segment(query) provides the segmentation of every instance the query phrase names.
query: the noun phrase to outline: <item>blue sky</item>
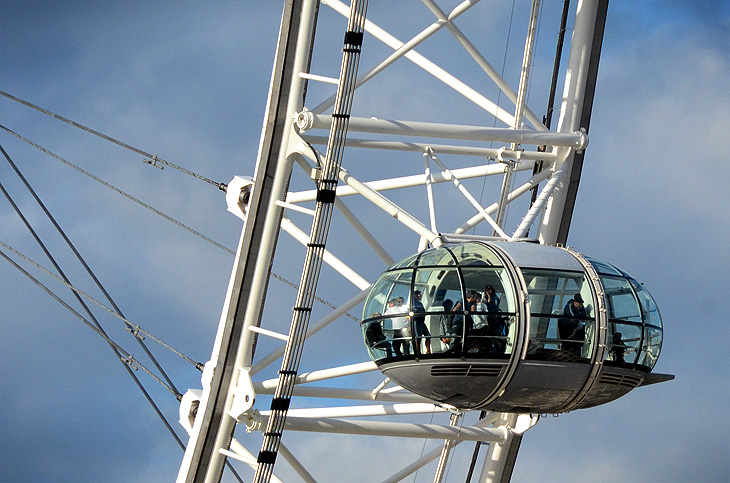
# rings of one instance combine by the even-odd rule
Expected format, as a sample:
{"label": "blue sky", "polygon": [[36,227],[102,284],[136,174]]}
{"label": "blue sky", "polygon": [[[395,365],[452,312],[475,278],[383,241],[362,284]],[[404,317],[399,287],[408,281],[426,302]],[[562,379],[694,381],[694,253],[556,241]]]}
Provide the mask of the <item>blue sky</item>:
{"label": "blue sky", "polygon": [[[722,307],[730,270],[726,246],[730,231],[725,142],[730,125],[730,1],[611,1],[586,158],[569,244],[592,256],[615,263],[643,282],[656,298],[665,321],[665,343],[656,371],[676,374],[676,381],[637,390],[606,406],[544,419],[525,435],[514,477],[516,481],[727,481],[730,477],[730,431],[726,310]],[[17,2],[0,2],[0,89],[218,181],[253,173],[280,15],[279,2],[233,2],[51,1]],[[176,474],[182,453],[102,340],[4,261],[0,259],[0,385],[0,481],[168,481]],[[209,358],[233,257],[148,212],[0,130],[0,144],[16,162],[128,317],[198,362]],[[140,162],[142,157],[0,97],[0,123],[233,249],[240,233],[240,221],[226,212],[222,192],[168,168],[161,172]],[[342,454],[372,452],[382,459],[397,450],[421,451],[414,443],[389,442],[372,449],[366,440],[291,435],[313,448],[306,458],[326,457],[333,440]],[[0,179],[61,260],[71,258],[3,160]],[[49,266],[5,200],[0,203],[0,240]],[[154,347],[179,389],[199,386],[199,376],[190,365]],[[387,27],[414,33],[432,21],[425,7],[404,26],[372,0],[371,19]],[[320,481],[367,481],[364,468],[328,471],[320,464]],[[150,390],[177,430],[177,403],[166,390],[149,383]],[[426,113],[440,106],[406,98],[407,82],[382,98],[383,104],[396,99]],[[116,320],[104,316],[105,327],[135,355],[140,355]],[[275,269],[295,281],[300,259],[276,261]],[[343,331],[357,362],[367,357],[350,326]],[[542,114],[547,98],[537,85],[530,107]],[[336,287],[322,286],[323,295],[338,303],[349,298]],[[552,51],[545,47],[546,57],[535,65],[536,77],[552,67]],[[375,42],[365,45],[362,65],[368,65],[368,48],[385,53]],[[319,347],[304,360],[314,364],[322,358]],[[81,271],[69,263],[70,278],[84,280]],[[545,45],[555,35],[545,17]],[[545,9],[560,11],[560,1],[544,1]],[[508,47],[520,54],[522,32]],[[487,33],[506,28],[485,22]],[[463,18],[464,29],[483,21]],[[434,59],[450,56],[432,47]],[[475,116],[468,108],[457,115]]]}

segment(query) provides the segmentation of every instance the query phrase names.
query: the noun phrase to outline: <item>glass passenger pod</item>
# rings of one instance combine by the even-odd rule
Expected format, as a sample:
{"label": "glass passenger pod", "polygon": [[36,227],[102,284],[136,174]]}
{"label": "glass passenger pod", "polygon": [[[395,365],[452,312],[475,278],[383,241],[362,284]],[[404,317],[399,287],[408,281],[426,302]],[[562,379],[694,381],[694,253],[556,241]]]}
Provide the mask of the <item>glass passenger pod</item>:
{"label": "glass passenger pod", "polygon": [[[564,249],[535,243],[486,240],[449,244],[410,256],[386,270],[372,287],[364,306],[362,324],[364,340],[371,357],[389,378],[414,393],[462,408],[479,408],[511,412],[555,412],[604,403],[621,396],[640,383],[656,362],[661,347],[662,327],[656,304],[646,290],[630,276],[615,267]],[[637,381],[626,384],[626,378]],[[605,370],[614,367],[612,374]]]}

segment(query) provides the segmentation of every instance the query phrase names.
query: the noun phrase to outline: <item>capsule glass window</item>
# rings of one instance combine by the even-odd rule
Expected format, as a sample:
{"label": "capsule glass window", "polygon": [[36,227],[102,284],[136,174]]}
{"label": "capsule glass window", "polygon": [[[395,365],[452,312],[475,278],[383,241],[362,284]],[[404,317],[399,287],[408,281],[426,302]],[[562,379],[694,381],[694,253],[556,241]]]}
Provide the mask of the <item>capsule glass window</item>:
{"label": "capsule glass window", "polygon": [[592,355],[595,332],[596,316],[591,291],[583,272],[565,272],[542,270],[522,270],[523,276],[527,284],[530,308],[530,343],[528,347],[528,359],[551,359],[554,352],[559,350],[572,353],[576,360],[588,360]]}
{"label": "capsule glass window", "polygon": [[454,305],[462,298],[463,290],[458,270],[454,268],[422,268],[416,270],[414,280],[415,289],[421,292],[421,303],[423,307],[423,314],[417,313],[414,309],[414,347],[421,353],[438,353],[447,351],[449,347],[447,339],[450,333],[454,330],[452,326],[454,317],[452,312]]}

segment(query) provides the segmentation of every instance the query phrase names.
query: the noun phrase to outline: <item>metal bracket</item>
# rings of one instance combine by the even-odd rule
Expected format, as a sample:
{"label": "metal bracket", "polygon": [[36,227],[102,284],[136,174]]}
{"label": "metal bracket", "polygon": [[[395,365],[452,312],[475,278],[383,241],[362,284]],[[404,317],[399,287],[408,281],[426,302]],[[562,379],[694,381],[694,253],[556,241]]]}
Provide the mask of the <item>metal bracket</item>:
{"label": "metal bracket", "polygon": [[238,379],[235,386],[232,391],[233,397],[231,407],[228,411],[228,414],[239,422],[243,422],[246,418],[246,415],[253,406],[255,399],[255,393],[249,371],[245,369],[241,369],[238,375]]}
{"label": "metal bracket", "polygon": [[245,221],[247,217],[249,203],[251,198],[254,183],[252,177],[234,176],[233,180],[228,185],[226,191],[227,210],[235,215]]}
{"label": "metal bracket", "polygon": [[143,159],[143,163],[148,164],[152,166],[161,170],[164,170],[164,166],[158,164],[158,159],[157,155],[153,155],[151,160],[145,159]]}

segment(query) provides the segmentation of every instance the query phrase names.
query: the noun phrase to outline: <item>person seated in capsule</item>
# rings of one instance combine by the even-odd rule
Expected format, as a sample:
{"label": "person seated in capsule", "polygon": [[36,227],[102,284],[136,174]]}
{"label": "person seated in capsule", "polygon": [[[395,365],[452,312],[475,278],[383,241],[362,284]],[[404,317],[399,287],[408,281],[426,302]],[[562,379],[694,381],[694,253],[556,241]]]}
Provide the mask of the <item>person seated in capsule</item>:
{"label": "person seated in capsule", "polygon": [[[385,351],[388,358],[392,357],[391,343],[388,341],[386,336],[383,332],[381,321],[376,321],[370,323],[367,327],[365,333],[367,343],[369,347]],[[373,312],[370,317],[372,318],[381,316],[382,314],[378,312]]]}
{"label": "person seated in capsule", "polygon": [[[577,318],[587,318],[587,313],[582,296],[576,293],[573,298],[568,301],[564,308],[563,315],[571,318],[558,319],[558,325],[560,338],[563,339],[562,345],[562,349],[580,356],[583,344],[585,340],[585,323]],[[575,341],[579,342],[566,342],[566,340]]]}

